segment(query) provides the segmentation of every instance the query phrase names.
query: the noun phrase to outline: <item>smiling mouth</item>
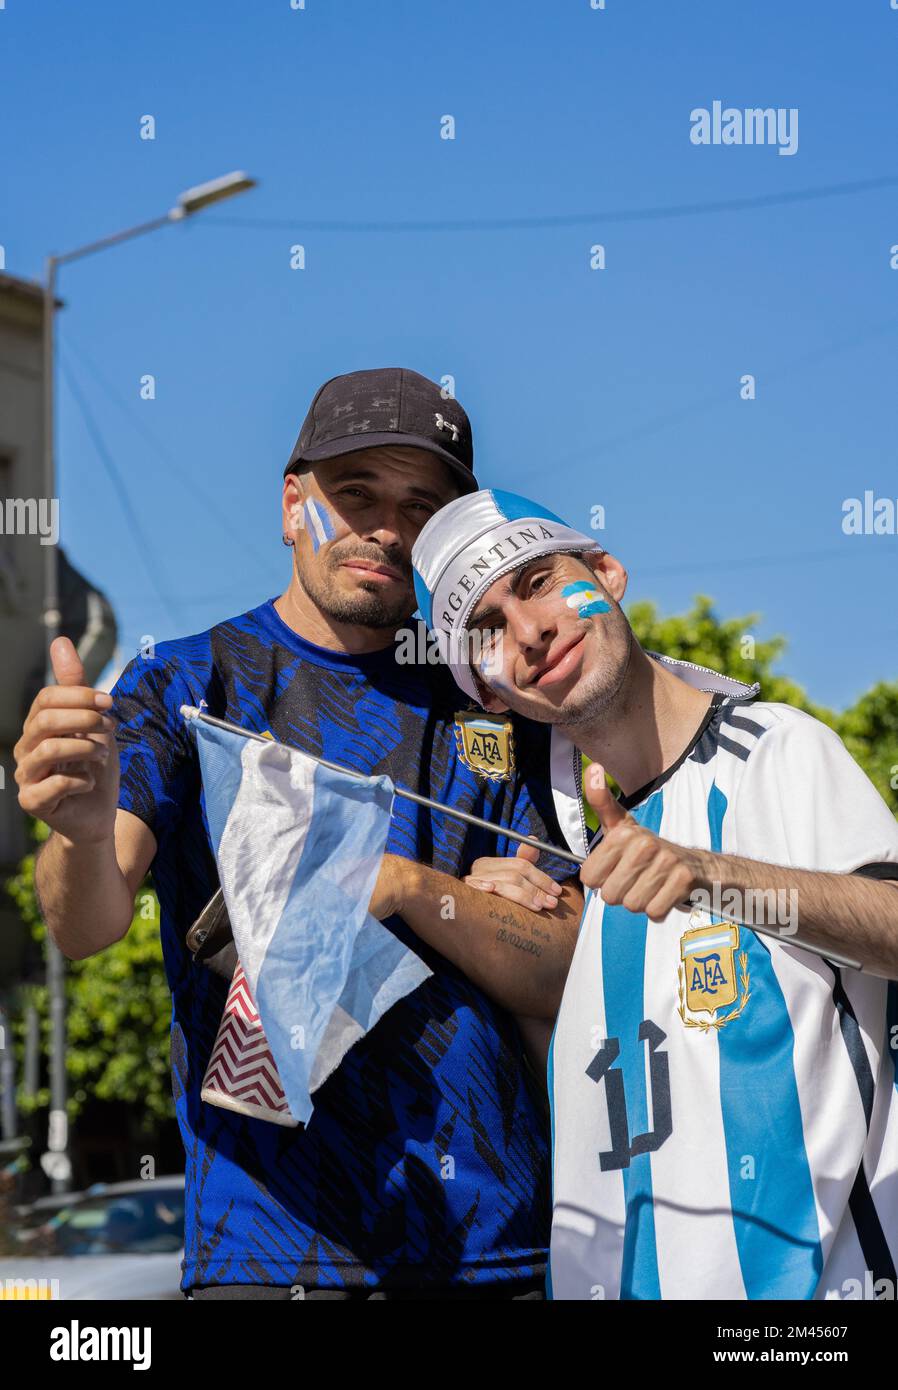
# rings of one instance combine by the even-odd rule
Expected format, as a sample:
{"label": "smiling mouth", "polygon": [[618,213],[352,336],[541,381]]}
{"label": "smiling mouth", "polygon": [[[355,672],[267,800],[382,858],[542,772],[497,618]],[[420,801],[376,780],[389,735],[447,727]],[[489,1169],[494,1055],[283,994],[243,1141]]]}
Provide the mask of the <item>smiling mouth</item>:
{"label": "smiling mouth", "polygon": [[581,633],[574,639],[549,663],[540,668],[528,684],[540,688],[547,686],[566,679],[575,669],[582,655],[582,647],[585,640],[585,633]]}

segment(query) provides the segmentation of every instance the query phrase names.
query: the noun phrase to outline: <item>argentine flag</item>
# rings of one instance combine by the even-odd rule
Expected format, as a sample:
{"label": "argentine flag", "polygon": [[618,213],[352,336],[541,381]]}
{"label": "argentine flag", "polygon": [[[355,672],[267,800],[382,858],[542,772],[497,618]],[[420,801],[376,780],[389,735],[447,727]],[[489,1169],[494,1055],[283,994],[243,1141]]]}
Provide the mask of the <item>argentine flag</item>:
{"label": "argentine flag", "polygon": [[293,1121],[307,1123],[313,1111],[312,1094],[337,1067],[352,1045],[367,1033],[393,1004],[407,995],[432,973],[413,952],[367,911],[388,836],[394,791],[388,777],[359,777],[331,770],[306,754],[274,741],[259,741],[204,722],[184,709],[197,737],[208,824],[241,967],[251,990]]}

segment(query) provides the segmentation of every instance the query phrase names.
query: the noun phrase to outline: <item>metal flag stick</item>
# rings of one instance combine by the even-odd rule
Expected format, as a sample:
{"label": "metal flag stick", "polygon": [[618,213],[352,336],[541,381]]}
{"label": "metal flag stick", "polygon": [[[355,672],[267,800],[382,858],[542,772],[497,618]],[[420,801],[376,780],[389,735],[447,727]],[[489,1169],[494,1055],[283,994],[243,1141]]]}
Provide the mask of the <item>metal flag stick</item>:
{"label": "metal flag stick", "polygon": [[[530,845],[580,867],[585,861],[585,857],[524,834],[448,806],[438,801],[410,791],[394,784],[395,794],[454,818],[521,843]],[[179,710],[186,721],[198,720],[232,733],[270,745],[275,744],[303,754],[329,769],[359,780],[367,780],[366,775],[313,754],[308,754],[260,734],[207,714],[195,707],[183,704]],[[809,943],[794,935],[787,938],[775,928],[740,921],[740,926],[816,955],[828,963],[862,971],[861,963]],[[691,903],[684,903],[680,910],[689,911],[695,906]]]}
{"label": "metal flag stick", "polygon": [[[394,784],[394,790],[397,795],[467,823],[525,844],[531,845],[556,857],[561,858],[579,867],[584,861],[583,857],[540,840],[452,807]],[[205,713],[195,707],[182,705],[180,711],[186,720],[198,720],[233,733],[271,745],[277,741]],[[366,775],[305,751],[291,749],[311,758],[322,766],[359,780],[368,780]]]}

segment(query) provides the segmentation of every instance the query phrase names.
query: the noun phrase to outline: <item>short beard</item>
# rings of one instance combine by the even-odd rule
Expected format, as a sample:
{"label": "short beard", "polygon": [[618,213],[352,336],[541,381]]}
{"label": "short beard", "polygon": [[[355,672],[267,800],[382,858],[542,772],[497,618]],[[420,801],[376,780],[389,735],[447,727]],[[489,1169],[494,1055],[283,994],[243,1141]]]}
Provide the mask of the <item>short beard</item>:
{"label": "short beard", "polygon": [[600,718],[607,715],[619,703],[632,657],[634,635],[631,627],[626,623],[627,647],[625,656],[615,670],[596,671],[587,689],[562,704],[554,714],[551,723],[572,730],[595,722]]}
{"label": "short beard", "polygon": [[[410,618],[414,603],[408,599],[395,598],[390,602],[386,601],[374,580],[368,588],[363,580],[358,592],[351,597],[338,595],[329,589],[326,578],[319,580],[318,576],[305,572],[297,554],[295,568],[296,576],[302,588],[319,610],[333,621],[378,630],[394,630]],[[337,567],[341,561],[337,559],[332,567]]]}
{"label": "short beard", "polygon": [[607,669],[594,672],[585,689],[586,682],[581,682],[579,690],[555,709],[528,709],[519,711],[536,722],[546,723],[567,731],[591,724],[603,716],[607,717],[609,711],[617,705],[621,697],[633,653],[634,633],[626,622],[627,646],[625,657],[611,672]]}

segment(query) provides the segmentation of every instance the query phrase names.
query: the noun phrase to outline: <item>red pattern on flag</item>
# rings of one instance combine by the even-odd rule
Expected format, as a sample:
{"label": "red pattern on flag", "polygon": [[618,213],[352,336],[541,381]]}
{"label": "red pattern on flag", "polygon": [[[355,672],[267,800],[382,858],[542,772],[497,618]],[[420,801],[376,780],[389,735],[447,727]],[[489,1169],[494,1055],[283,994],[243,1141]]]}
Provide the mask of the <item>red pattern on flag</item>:
{"label": "red pattern on flag", "polygon": [[242,968],[238,962],[231,984],[218,1034],[204,1078],[201,1096],[202,1101],[251,1117],[293,1127],[297,1124],[290,1114],[275,1062],[266,1039],[251,990]]}

